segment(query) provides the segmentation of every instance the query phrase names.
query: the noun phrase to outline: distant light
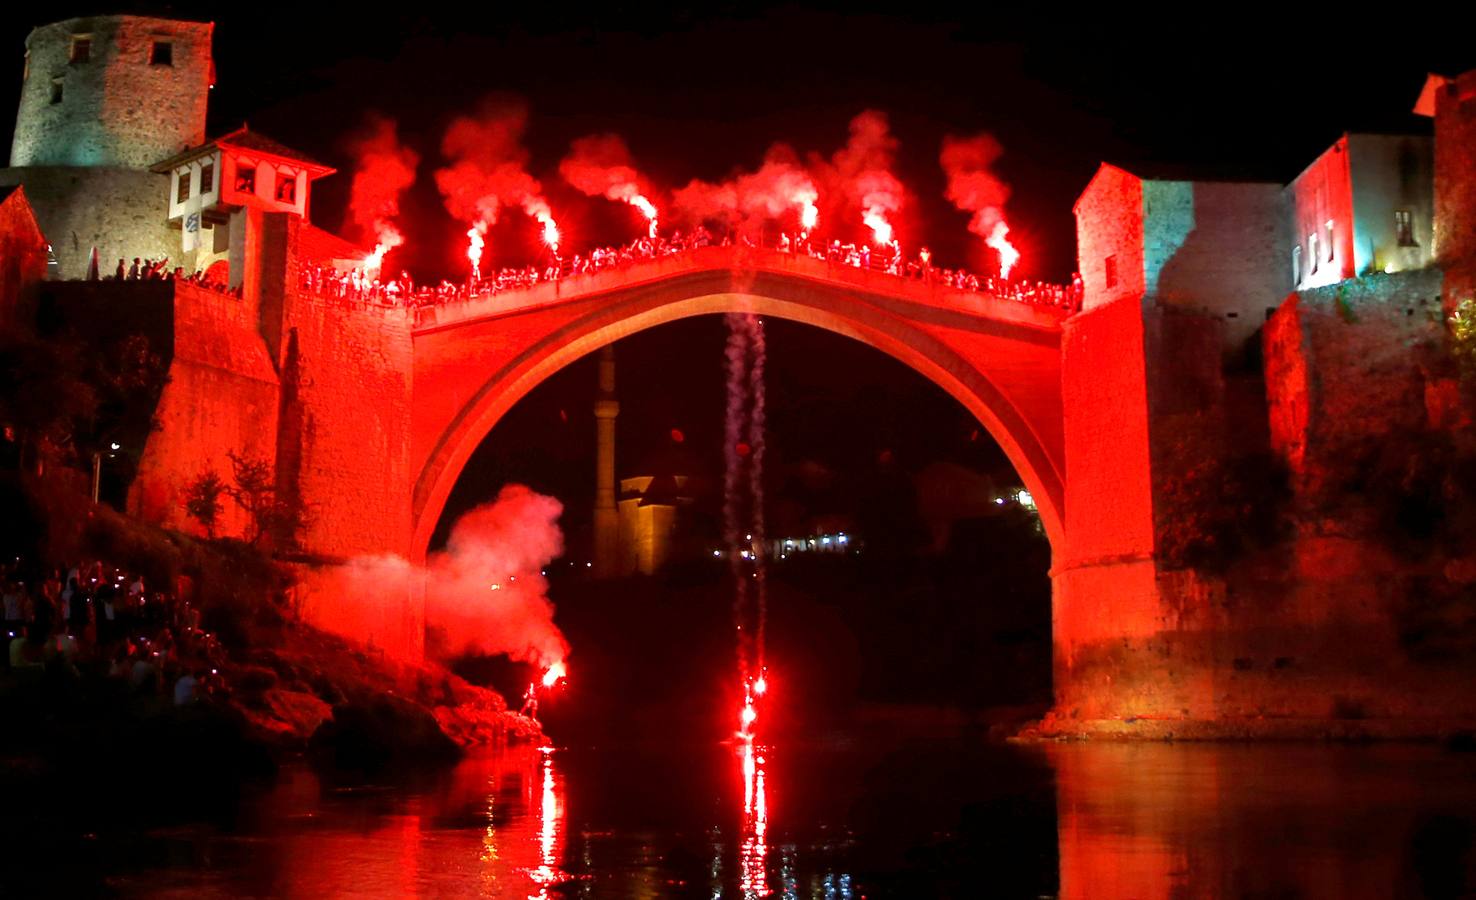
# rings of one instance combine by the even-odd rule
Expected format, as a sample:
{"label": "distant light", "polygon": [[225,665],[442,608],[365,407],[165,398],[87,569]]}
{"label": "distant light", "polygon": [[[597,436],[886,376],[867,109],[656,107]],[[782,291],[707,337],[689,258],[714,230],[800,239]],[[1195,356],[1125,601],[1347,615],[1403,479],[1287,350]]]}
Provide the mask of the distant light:
{"label": "distant light", "polygon": [[752,534],[748,534],[745,539],[751,541],[753,540],[753,536]]}
{"label": "distant light", "polygon": [[592,562],[586,562],[586,567],[588,568],[592,568]]}
{"label": "distant light", "polygon": [[830,536],[823,536],[821,542],[822,544],[828,546],[830,543]]}
{"label": "distant light", "polygon": [[721,551],[719,550],[713,550],[711,554],[715,557],[720,557],[721,555]]}
{"label": "distant light", "polygon": [[843,533],[838,536],[838,542],[842,544],[846,544],[848,540],[847,536]]}
{"label": "distant light", "polygon": [[1004,497],[997,497],[994,502],[998,505],[1002,505],[1006,502]]}
{"label": "distant light", "polygon": [[1023,506],[1034,508],[1035,504],[1033,497],[1028,490],[1020,490],[1016,495],[1017,502]]}
{"label": "distant light", "polygon": [[121,448],[120,444],[116,442],[110,443],[110,447],[113,451],[117,451]]}
{"label": "distant light", "polygon": [[1383,270],[1385,274],[1391,274],[1395,271],[1392,263],[1387,263]]}
{"label": "distant light", "polygon": [[490,590],[496,591],[500,589],[500,584],[495,583],[490,586]]}

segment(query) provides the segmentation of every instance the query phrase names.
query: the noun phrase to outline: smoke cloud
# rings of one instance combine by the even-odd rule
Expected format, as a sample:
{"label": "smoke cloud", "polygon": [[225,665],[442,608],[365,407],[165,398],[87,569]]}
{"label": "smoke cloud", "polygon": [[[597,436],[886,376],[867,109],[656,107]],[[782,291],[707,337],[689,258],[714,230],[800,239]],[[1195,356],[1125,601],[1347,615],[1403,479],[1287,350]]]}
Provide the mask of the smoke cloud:
{"label": "smoke cloud", "polygon": [[528,155],[522,143],[528,120],[527,103],[515,98],[492,97],[483,101],[476,112],[453,119],[443,137],[441,151],[450,164],[437,170],[434,177],[448,211],[456,219],[470,223],[495,224],[503,206],[516,206],[547,226],[552,222],[550,207],[542,195],[542,184],[526,170]]}
{"label": "smoke cloud", "polygon": [[948,179],[947,199],[959,209],[973,214],[969,224],[970,232],[987,239],[997,223],[1003,220],[1003,207],[1010,195],[1010,189],[991,169],[1003,152],[1003,148],[995,138],[986,133],[972,137],[945,136],[940,155],[940,163]]}
{"label": "smoke cloud", "polygon": [[884,243],[891,239],[891,217],[905,205],[906,189],[892,171],[898,144],[891,132],[887,115],[879,110],[864,110],[850,121],[848,142],[828,160],[814,159],[812,165],[830,201],[829,214],[833,216],[859,213],[878,241]]}
{"label": "smoke cloud", "polygon": [[818,193],[813,180],[791,148],[778,143],[769,149],[758,171],[737,174],[725,181],[716,184],[695,179],[672,195],[672,209],[678,219],[692,225],[708,222],[718,222],[750,235],[757,233],[765,222],[778,219],[789,210],[800,214],[817,199]]}
{"label": "smoke cloud", "polygon": [[428,648],[444,659],[470,653],[498,655],[544,667],[565,659],[570,647],[555,623],[543,569],[563,552],[563,535],[557,523],[563,507],[557,499],[534,492],[524,485],[506,485],[492,502],[476,507],[456,521],[445,550],[431,556],[422,570],[397,557],[360,558],[347,564],[329,585],[318,587],[317,592],[337,599],[312,619],[319,626],[358,638],[386,611],[395,611],[409,593],[424,584]]}
{"label": "smoke cloud", "polygon": [[968,228],[999,254],[1001,276],[1006,277],[1019,258],[1019,253],[1007,238],[1009,230],[1004,218],[1003,207],[1011,194],[1008,185],[993,172],[992,167],[1004,150],[997,140],[985,132],[972,137],[945,136],[940,155],[940,163],[948,179],[947,198],[961,210],[972,213]]}
{"label": "smoke cloud", "polygon": [[355,162],[350,197],[350,213],[352,221],[362,234],[376,241],[386,251],[404,243],[404,239],[394,222],[399,213],[399,197],[413,184],[420,157],[416,152],[400,143],[395,121],[382,115],[371,113],[365,129],[350,140],[348,149]]}

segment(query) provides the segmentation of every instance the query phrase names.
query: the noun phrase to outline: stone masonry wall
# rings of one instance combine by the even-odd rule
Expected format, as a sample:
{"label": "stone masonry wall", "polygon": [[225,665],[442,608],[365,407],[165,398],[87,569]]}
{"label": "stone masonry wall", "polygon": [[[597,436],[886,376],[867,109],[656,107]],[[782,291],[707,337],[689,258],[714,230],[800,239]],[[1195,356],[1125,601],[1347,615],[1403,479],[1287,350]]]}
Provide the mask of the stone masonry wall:
{"label": "stone masonry wall", "polygon": [[1277,307],[1291,288],[1289,251],[1292,241],[1287,232],[1281,190],[1276,184],[1147,181],[1143,182],[1145,283],[1148,296],[1157,304],[1177,310],[1204,313],[1222,320],[1225,348],[1230,349],[1242,346],[1260,327],[1268,311]]}
{"label": "stone masonry wall", "polygon": [[[108,166],[144,169],[203,141],[209,88],[214,79],[210,48],[213,24],[134,16],[99,16],[62,21],[34,29],[27,41],[27,61],[11,155],[11,166]],[[155,41],[168,42],[172,48],[171,65],[151,65],[151,48]],[[91,35],[89,59],[71,62],[73,35]],[[61,84],[61,100],[53,103],[55,82]]]}
{"label": "stone masonry wall", "polygon": [[167,178],[144,170],[116,168],[40,167],[0,169],[0,185],[22,184],[59,265],[57,276],[64,279],[84,279],[92,247],[98,247],[101,274],[105,277],[113,272],[120,257],[131,263],[133,257],[178,259],[181,255],[180,232],[165,222]]}
{"label": "stone masonry wall", "polygon": [[1436,99],[1435,134],[1435,256],[1446,272],[1444,303],[1450,308],[1465,300],[1476,298],[1476,69],[1457,78],[1440,89]]}
{"label": "stone masonry wall", "polygon": [[[410,470],[410,412],[412,357],[409,312],[304,294],[298,291],[297,231],[310,227],[285,214],[263,214],[264,253],[271,254],[273,247],[287,247],[285,292],[281,306],[281,361],[283,402],[278,450],[280,490],[301,497],[310,519],[302,540],[303,549],[314,556],[335,559],[390,552],[410,556],[410,494],[415,475]],[[263,316],[270,316],[271,305],[261,307]],[[264,320],[263,333],[274,332]]]}
{"label": "stone masonry wall", "polygon": [[[1145,291],[1143,248],[1144,229],[1142,181],[1122,169],[1103,164],[1076,204],[1078,263],[1085,290],[1084,307],[1090,309],[1127,297],[1141,297]],[[1108,257],[1113,259],[1116,282],[1112,287],[1107,285]]]}
{"label": "stone masonry wall", "polygon": [[[210,469],[230,484],[231,466],[228,454],[273,461],[277,426],[278,382],[249,308],[240,299],[183,283],[173,284],[174,349],[165,386],[156,413],[159,428],[148,437],[129,496],[129,512],[150,521],[198,534],[204,530],[186,514],[183,504],[189,482]],[[248,533],[249,522],[235,503],[226,499],[217,534],[241,537]]]}

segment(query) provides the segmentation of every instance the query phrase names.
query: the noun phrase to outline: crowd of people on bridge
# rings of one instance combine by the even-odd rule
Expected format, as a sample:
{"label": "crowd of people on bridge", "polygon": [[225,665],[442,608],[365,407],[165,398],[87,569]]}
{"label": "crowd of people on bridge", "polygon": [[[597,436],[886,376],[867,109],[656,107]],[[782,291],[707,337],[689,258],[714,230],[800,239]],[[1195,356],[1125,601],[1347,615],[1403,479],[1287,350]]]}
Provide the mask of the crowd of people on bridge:
{"label": "crowd of people on bridge", "polygon": [[149,589],[142,575],[94,560],[65,568],[43,569],[16,558],[0,569],[0,580],[8,645],[6,676],[21,684],[68,684],[80,681],[84,675],[96,675],[123,686],[134,695],[159,698],[178,706],[193,705],[222,687],[218,673],[225,654],[216,636],[202,628],[198,608],[173,594]]}
{"label": "crowd of people on bridge", "polygon": [[[441,281],[438,285],[416,285],[405,271],[388,280],[361,268],[345,269],[313,264],[301,269],[300,289],[333,298],[414,309],[531,288],[539,284],[664,258],[711,245],[760,247],[745,235],[716,238],[704,227],[686,233],[676,232],[670,237],[646,236],[619,247],[603,247],[565,259],[554,246],[541,265],[507,268],[485,275],[477,271],[466,282]],[[987,294],[1029,304],[1072,311],[1081,309],[1082,283],[1079,274],[1067,285],[977,275],[966,270],[935,267],[928,248],[921,249],[916,257],[906,258],[897,240],[875,250],[868,244],[812,241],[806,232],[792,236],[786,233],[769,249],[806,256],[832,264],[873,271],[962,291]]]}

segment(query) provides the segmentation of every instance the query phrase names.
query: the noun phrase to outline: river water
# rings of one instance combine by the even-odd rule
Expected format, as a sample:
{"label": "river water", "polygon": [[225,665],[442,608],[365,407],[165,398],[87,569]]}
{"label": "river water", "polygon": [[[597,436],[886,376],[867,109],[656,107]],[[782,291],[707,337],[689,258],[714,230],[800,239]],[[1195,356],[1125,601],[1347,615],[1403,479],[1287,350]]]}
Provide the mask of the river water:
{"label": "river water", "polygon": [[1080,744],[992,746],[974,736],[889,729],[886,736],[837,735],[756,748],[674,742],[516,749],[480,755],[443,774],[389,784],[332,784],[303,767],[290,767],[202,823],[134,828],[124,824],[90,833],[62,860],[69,892],[164,897],[780,897],[1353,898],[1476,896],[1476,755],[1427,746]]}

